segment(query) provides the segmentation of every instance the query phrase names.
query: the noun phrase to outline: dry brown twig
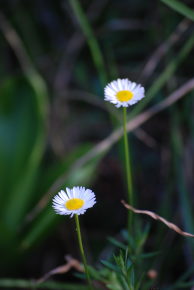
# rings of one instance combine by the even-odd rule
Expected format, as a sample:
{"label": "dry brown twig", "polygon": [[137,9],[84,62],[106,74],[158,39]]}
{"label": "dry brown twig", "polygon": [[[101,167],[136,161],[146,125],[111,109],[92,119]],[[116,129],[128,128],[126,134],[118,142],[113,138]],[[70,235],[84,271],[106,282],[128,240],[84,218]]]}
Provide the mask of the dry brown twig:
{"label": "dry brown twig", "polygon": [[80,272],[83,272],[84,270],[80,262],[77,260],[68,255],[65,258],[67,262],[66,264],[59,266],[53,269],[47,273],[42,277],[37,280],[36,283],[41,283],[45,281],[50,277],[53,275],[58,274],[62,274],[66,273],[72,269],[73,268]]}
{"label": "dry brown twig", "polygon": [[192,237],[194,237],[194,235],[187,232],[182,231],[178,226],[173,223],[172,223],[168,221],[162,217],[151,211],[145,210],[140,210],[135,208],[128,204],[123,200],[121,200],[121,203],[129,210],[130,210],[135,213],[140,214],[144,214],[149,216],[156,220],[158,220],[165,224],[167,227],[173,230],[179,234],[183,236]]}

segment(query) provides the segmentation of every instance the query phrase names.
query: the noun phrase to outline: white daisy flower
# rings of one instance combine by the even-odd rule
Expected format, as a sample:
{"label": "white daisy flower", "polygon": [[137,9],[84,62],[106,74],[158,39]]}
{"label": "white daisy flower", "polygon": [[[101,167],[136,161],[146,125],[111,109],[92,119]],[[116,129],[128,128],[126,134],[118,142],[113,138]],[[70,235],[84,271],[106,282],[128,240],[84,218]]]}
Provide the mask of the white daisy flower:
{"label": "white daisy flower", "polygon": [[81,215],[79,214],[84,214],[87,209],[93,207],[93,206],[96,202],[95,194],[89,189],[85,189],[85,187],[73,187],[72,189],[66,188],[66,192],[62,189],[53,199],[53,205],[52,205],[57,214],[64,215],[70,215],[72,218],[74,214]]}
{"label": "white daisy flower", "polygon": [[131,81],[127,79],[118,79],[113,81],[106,86],[104,90],[105,96],[105,101],[108,101],[112,103],[118,108],[122,106],[123,107],[127,107],[136,103],[140,100],[145,97],[144,93],[145,91],[144,89],[141,85]]}

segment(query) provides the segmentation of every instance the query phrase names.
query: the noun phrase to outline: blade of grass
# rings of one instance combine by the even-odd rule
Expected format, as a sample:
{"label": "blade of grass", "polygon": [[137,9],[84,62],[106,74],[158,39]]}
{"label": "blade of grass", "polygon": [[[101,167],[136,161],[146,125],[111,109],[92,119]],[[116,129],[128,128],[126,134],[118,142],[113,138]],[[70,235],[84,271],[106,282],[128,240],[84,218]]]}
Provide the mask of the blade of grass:
{"label": "blade of grass", "polygon": [[181,1],[181,2],[177,0],[161,0],[161,1],[174,10],[184,16],[194,21],[194,11]]}
{"label": "blade of grass", "polygon": [[[0,147],[1,155],[6,163],[4,170],[1,163],[1,176],[5,175],[9,175],[9,186],[7,185],[8,194],[3,194],[3,198],[6,199],[5,205],[1,211],[4,220],[15,233],[16,228],[20,222],[33,197],[32,191],[34,186],[36,175],[39,169],[39,165],[43,154],[45,142],[44,135],[45,137],[43,118],[40,112],[39,99],[31,86],[25,79],[9,79],[4,82],[0,89],[2,96],[1,101],[7,109],[9,113],[8,115],[4,110],[1,115],[1,123],[0,132],[2,139]],[[4,138],[4,128],[6,128],[6,135],[10,137],[8,139]],[[17,99],[20,99],[20,103],[18,103]],[[9,102],[7,102],[7,98],[9,98]],[[14,147],[9,147],[13,145],[14,143]],[[6,173],[5,168],[8,170]],[[10,166],[7,168],[7,164]]]}
{"label": "blade of grass", "polygon": [[[35,177],[34,175],[39,163],[40,163],[43,154],[45,142],[46,124],[47,112],[48,110],[47,89],[44,81],[34,66],[20,38],[17,33],[12,26],[7,18],[0,12],[0,27],[5,38],[15,53],[16,57],[17,57],[22,69],[25,76],[28,80],[32,87],[31,89],[34,95],[34,102],[36,103],[37,111],[36,110],[38,123],[36,130],[36,138],[34,138],[33,143],[34,146],[29,155],[28,162],[29,160],[29,167],[31,174],[31,179]],[[25,204],[27,200],[27,196],[26,192],[30,193],[30,189],[26,187],[26,183],[23,182],[24,187],[23,191],[18,187],[15,191],[14,197],[9,205],[9,210],[6,211],[7,218],[10,218],[12,212],[17,212],[19,218],[15,218],[11,221],[16,225],[16,222],[20,219],[22,215],[20,211],[22,207],[22,203],[20,199],[20,208],[18,205],[18,197],[22,195],[25,196]],[[27,183],[29,183],[27,180],[28,176],[26,179]],[[28,170],[26,170],[25,173],[26,174]],[[28,132],[29,135],[30,128]],[[25,208],[22,209],[25,211]]]}

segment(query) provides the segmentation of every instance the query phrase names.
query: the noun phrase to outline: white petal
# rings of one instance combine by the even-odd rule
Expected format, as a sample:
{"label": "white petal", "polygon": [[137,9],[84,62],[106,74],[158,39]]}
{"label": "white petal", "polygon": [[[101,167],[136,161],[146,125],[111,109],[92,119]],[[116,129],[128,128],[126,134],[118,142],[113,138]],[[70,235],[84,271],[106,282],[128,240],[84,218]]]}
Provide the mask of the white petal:
{"label": "white petal", "polygon": [[[53,198],[53,202],[52,205],[56,213],[62,215],[70,215],[72,218],[74,214],[84,214],[87,209],[93,207],[93,206],[96,202],[95,195],[90,189],[85,189],[85,187],[73,187],[72,189],[66,188],[66,192],[63,190],[62,190]],[[84,202],[83,206],[80,209],[76,210],[68,210],[65,206],[67,200],[73,199],[74,198],[79,198],[83,200]]]}
{"label": "white petal", "polygon": [[[119,79],[113,81],[108,84],[107,85],[104,90],[104,96],[105,94],[104,100],[107,101],[108,101],[113,104],[118,108],[122,106],[123,107],[127,107],[134,104],[140,100],[145,97],[145,92],[144,88],[140,85],[134,82],[132,82],[126,78],[124,79]],[[121,90],[128,90],[132,92],[134,94],[132,99],[126,102],[122,102],[117,99],[116,95],[119,91],[123,91]]]}

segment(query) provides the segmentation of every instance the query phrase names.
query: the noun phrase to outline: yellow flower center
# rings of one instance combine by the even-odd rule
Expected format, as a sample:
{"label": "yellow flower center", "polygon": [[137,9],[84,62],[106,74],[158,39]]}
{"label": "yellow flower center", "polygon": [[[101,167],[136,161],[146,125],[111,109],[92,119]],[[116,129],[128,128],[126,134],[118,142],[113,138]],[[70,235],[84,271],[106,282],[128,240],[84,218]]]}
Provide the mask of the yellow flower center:
{"label": "yellow flower center", "polygon": [[83,206],[84,202],[82,199],[76,198],[74,198],[69,200],[65,203],[65,207],[69,210],[77,210],[81,208]]}
{"label": "yellow flower center", "polygon": [[132,99],[134,94],[130,91],[126,90],[122,90],[122,91],[117,92],[116,96],[119,101],[122,102],[126,102]]}

